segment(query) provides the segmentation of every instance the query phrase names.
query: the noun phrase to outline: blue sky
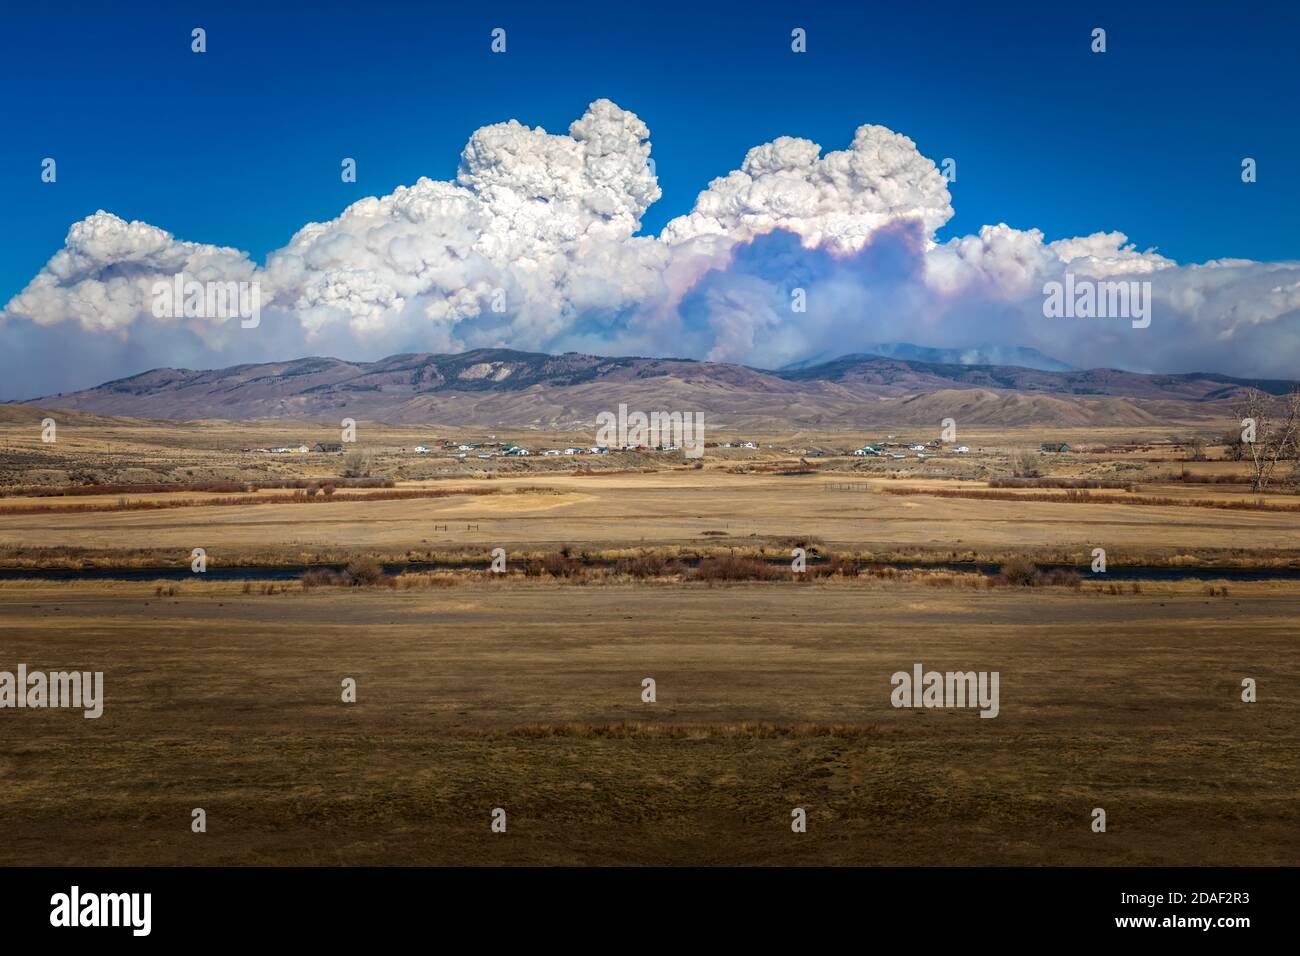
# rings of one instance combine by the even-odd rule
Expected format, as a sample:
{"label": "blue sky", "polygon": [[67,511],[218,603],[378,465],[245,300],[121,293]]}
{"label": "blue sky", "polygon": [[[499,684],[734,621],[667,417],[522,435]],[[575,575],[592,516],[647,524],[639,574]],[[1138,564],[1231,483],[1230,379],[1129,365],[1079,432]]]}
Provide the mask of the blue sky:
{"label": "blue sky", "polygon": [[[1292,377],[1300,345],[1300,223],[1299,6],[1284,3],[864,4],[641,2],[437,6],[426,2],[64,3],[55,14],[34,6],[9,11],[0,32],[0,210],[0,398],[65,390],[164,365],[200,368],[326,353],[361,360],[399,351],[454,351],[483,346],[707,358],[769,367],[898,340],[939,347],[1032,346],[1078,366]],[[619,123],[623,110],[645,123],[662,198],[646,207],[638,138],[621,137],[611,203],[642,222],[613,236],[603,212],[566,192],[564,165],[545,158],[587,148],[568,137],[570,122]],[[1042,284],[1067,270],[1099,276],[1152,275],[1159,317],[1141,337],[1110,327],[1044,321]],[[264,283],[270,317],[260,332],[241,334],[220,322],[150,316],[149,289],[181,264]],[[555,135],[547,147],[497,141],[460,197],[476,212],[412,220],[389,199],[373,217],[336,221],[348,204],[429,179],[455,180],[461,151],[474,132],[512,119]],[[808,168],[802,147],[776,147],[769,188],[740,198],[744,209],[675,235],[660,233],[671,220],[692,213],[710,181],[740,168],[748,150],[791,136],[855,157],[853,180],[832,185],[835,164]],[[46,268],[74,225],[103,210],[70,246],[74,269]],[[810,277],[807,314],[792,314],[790,293],[799,276]],[[882,160],[894,132],[912,139],[901,167]],[[200,248],[164,243],[120,220],[146,222]],[[330,223],[321,242],[289,241],[307,222]],[[944,189],[928,160],[955,159],[957,178]],[[859,202],[874,195],[901,197],[881,219]],[[582,183],[601,185],[600,161],[586,153]],[[495,289],[510,291],[509,315],[487,309]],[[254,272],[215,247],[232,247],[266,269]],[[780,205],[821,191],[819,200],[787,215]],[[340,181],[342,158],[356,158],[358,182]],[[507,54],[490,52],[493,28],[507,30]],[[207,30],[207,53],[190,51],[192,28]],[[1258,182],[1242,183],[1242,158],[1257,161]],[[793,28],[807,30],[807,53],[791,52]],[[41,182],[43,158],[57,160],[57,183]],[[1094,27],[1107,30],[1107,52],[1090,50]],[[894,131],[854,141],[862,123]],[[726,235],[725,254],[699,238]],[[478,241],[455,251],[457,229]]]}
{"label": "blue sky", "polygon": [[[939,236],[965,234],[988,222],[1043,229],[1049,239],[1115,228],[1183,263],[1225,255],[1270,260],[1296,257],[1295,225],[1300,219],[1297,39],[1300,13],[1293,4],[976,4],[626,3],[440,5],[425,3],[315,3],[297,13],[275,3],[61,4],[58,16],[36,5],[12,6],[0,35],[4,141],[0,189],[7,227],[0,232],[0,300],[17,293],[59,247],[70,224],[100,208],[160,226],[181,238],[246,249],[260,261],[306,221],[332,219],[349,201],[428,177],[453,178],[459,151],[474,128],[511,118],[559,132],[593,99],[607,96],[648,123],[663,198],[644,216],[645,232],[686,211],[709,179],[737,167],[748,148],[783,134],[842,149],[860,122],[881,123],[913,138],[924,155],[958,160],[953,218]],[[1243,155],[1259,160],[1259,182],[1243,190],[1238,169]],[[488,34],[495,25],[507,28],[508,56],[490,55]],[[199,24],[209,31],[206,56],[189,52],[189,30]],[[358,159],[359,183],[339,182],[340,157]],[[791,27],[808,29],[809,53],[789,53]],[[1108,53],[1090,54],[1091,27],[1108,29]],[[40,160],[57,158],[59,183],[40,183]]]}

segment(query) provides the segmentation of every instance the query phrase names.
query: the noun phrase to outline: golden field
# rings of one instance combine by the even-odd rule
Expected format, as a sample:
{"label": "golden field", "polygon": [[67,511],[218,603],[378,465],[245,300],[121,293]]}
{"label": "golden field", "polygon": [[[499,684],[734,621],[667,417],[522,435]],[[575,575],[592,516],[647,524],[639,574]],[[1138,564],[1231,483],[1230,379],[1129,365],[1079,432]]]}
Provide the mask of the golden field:
{"label": "golden field", "polygon": [[[1098,491],[1093,503],[946,498],[883,493],[890,489],[984,488],[983,483],[825,472],[811,475],[733,474],[725,467],[585,476],[560,474],[470,482],[404,483],[401,487],[499,492],[392,501],[339,500],[223,507],[220,495],[173,494],[179,499],[204,498],[205,506],[162,510],[0,514],[0,558],[9,550],[45,548],[104,555],[129,551],[146,552],[161,566],[188,565],[192,548],[204,547],[212,563],[310,563],[317,555],[359,552],[396,560],[463,551],[486,557],[490,549],[537,550],[648,547],[769,547],[774,555],[784,539],[812,536],[830,548],[879,554],[911,553],[958,559],[1017,553],[1086,563],[1093,547],[1104,547],[1113,562],[1143,563],[1181,556],[1297,559],[1300,555],[1300,512],[1123,505],[1124,491]],[[1225,502],[1256,499],[1235,486],[1143,486],[1143,491],[1176,498],[1214,497]],[[103,497],[0,499],[1,504],[76,508],[99,501],[110,508],[121,495]],[[1300,496],[1269,495],[1281,507],[1300,508]],[[848,481],[855,490],[835,490]]]}
{"label": "golden field", "polygon": [[[183,489],[190,480],[339,479],[338,457],[250,455],[242,447],[318,437],[297,424],[69,422],[52,448],[34,440],[26,419],[0,424],[7,495],[0,498],[0,567],[188,567],[192,548],[205,548],[211,566],[337,563],[360,556],[469,565],[382,588],[216,582],[0,581],[0,668],[103,670],[106,701],[100,720],[61,710],[0,711],[0,864],[981,864],[1294,864],[1300,861],[1300,695],[1294,623],[1300,613],[1300,582],[1156,583],[1108,588],[1087,572],[1092,548],[1105,547],[1111,565],[1300,567],[1300,497],[1172,480],[1171,473],[1244,474],[1240,462],[1190,462],[1161,436],[1097,431],[1065,437],[1084,451],[1042,458],[1045,475],[1133,483],[1071,502],[1065,491],[1034,489],[1001,501],[937,495],[989,491],[1013,448],[1035,447],[1047,434],[1013,431],[966,436],[972,455],[915,461],[800,458],[808,446],[850,447],[879,435],[759,436],[770,449],[711,449],[702,469],[666,455],[614,454],[607,460],[458,461],[410,453],[432,430],[375,428],[370,469],[400,490],[448,493],[386,501],[379,490],[341,488],[333,498],[267,489],[231,495]],[[526,557],[560,552],[598,563],[623,555],[787,557],[796,543],[868,561],[1004,561],[1018,557],[1077,565],[1082,587],[985,587],[975,575],[844,576],[712,584],[677,575],[564,580],[521,575]],[[892,708],[889,675],[919,662],[927,669],[1000,672],[1000,716],[985,721],[973,710]],[[72,482],[82,472],[111,483],[177,482],[179,489],[38,498],[18,486]],[[506,548],[510,573],[495,578],[484,570],[492,548]],[[489,832],[494,807],[508,811],[508,833]],[[190,832],[192,808],[208,811],[208,833]],[[1107,809],[1107,833],[1090,832],[1092,808]],[[791,833],[792,808],[807,810],[808,832]],[[1244,677],[1258,681],[1259,702],[1240,701]],[[357,703],[341,702],[340,681],[357,680]],[[644,677],[657,681],[657,702],[640,701]],[[544,436],[531,444],[563,444],[582,436]]]}
{"label": "golden field", "polygon": [[[7,660],[105,670],[105,716],[93,721],[67,711],[9,713],[1,751],[3,863],[372,863],[1294,864],[1300,856],[1295,625],[1300,599],[1293,590],[1253,584],[1217,599],[1174,585],[1118,596],[1053,590],[956,592],[918,586],[854,584],[588,587],[486,582],[430,591],[340,589],[247,596],[235,585],[187,585],[177,597],[158,599],[146,585],[0,586]],[[892,709],[889,674],[917,662],[934,669],[987,669],[1001,672],[1000,716],[981,720],[974,711]],[[1242,676],[1258,680],[1259,703],[1239,701]],[[208,833],[190,833],[192,808],[208,811]],[[1107,809],[1108,833],[1089,831],[1092,808]],[[808,833],[790,832],[791,808],[807,810]],[[507,833],[489,832],[494,807],[508,811]],[[342,678],[357,680],[357,703],[341,702]],[[641,703],[642,678],[657,680],[657,702]]]}

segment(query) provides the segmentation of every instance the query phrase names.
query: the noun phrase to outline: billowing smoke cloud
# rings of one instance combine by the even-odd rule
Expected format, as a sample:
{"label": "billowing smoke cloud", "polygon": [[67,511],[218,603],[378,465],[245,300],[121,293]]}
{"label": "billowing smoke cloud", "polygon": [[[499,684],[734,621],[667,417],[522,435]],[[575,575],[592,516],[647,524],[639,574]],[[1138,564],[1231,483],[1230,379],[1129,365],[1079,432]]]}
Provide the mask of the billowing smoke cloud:
{"label": "billowing smoke cloud", "polygon": [[865,125],[858,128],[851,149],[821,155],[821,147],[808,140],[784,137],[750,150],[740,169],[713,181],[699,197],[692,212],[667,224],[662,239],[672,244],[702,236],[721,236],[733,239],[747,239],[779,229],[798,234],[807,246],[839,252],[860,250],[877,230],[900,220],[917,219],[930,236],[953,215],[946,183],[933,162],[919,154],[912,141],[881,126]]}
{"label": "billowing smoke cloud", "polygon": [[[1189,266],[1132,246],[1119,231],[1047,242],[1041,232],[996,225],[941,243],[935,237],[953,213],[946,180],[910,139],[877,125],[861,125],[848,149],[826,152],[808,140],[784,137],[750,150],[740,168],[710,182],[688,214],[672,220],[658,237],[637,235],[644,212],[659,198],[646,127],[635,115],[600,99],[561,136],[512,121],[484,127],[469,137],[454,182],[419,181],[383,197],[362,199],[330,222],[307,224],[260,268],[241,251],[179,240],[161,229],[100,212],[71,227],[64,247],[0,314],[0,397],[19,398],[85,386],[157,366],[210,367],[323,353],[364,360],[401,351],[455,351],[482,346],[695,357],[772,367],[817,356],[830,357],[886,340],[958,348],[984,344],[1033,346],[1072,364],[1169,371],[1210,370],[1290,378],[1300,332],[1300,264],[1224,260]],[[1146,329],[1112,319],[1044,317],[1044,285],[1066,275],[1151,282],[1152,324]],[[154,316],[154,284],[184,272],[191,280],[259,283],[263,318],[256,328],[242,328],[237,318]]]}
{"label": "billowing smoke cloud", "polygon": [[5,318],[25,318],[42,326],[74,321],[87,331],[115,332],[127,328],[140,316],[152,312],[152,285],[161,277],[184,271],[199,280],[249,280],[256,268],[246,255],[236,250],[176,240],[170,233],[141,222],[127,222],[102,211],[70,227],[64,246],[22,292],[6,305]]}
{"label": "billowing smoke cloud", "polygon": [[651,238],[634,238],[644,212],[661,194],[649,165],[648,129],[637,117],[604,100],[597,102],[561,137],[511,121],[475,131],[463,152],[455,183],[421,180],[386,197],[355,202],[334,222],[306,225],[285,248],[270,255],[266,273],[275,301],[299,315],[309,335],[341,322],[360,334],[384,334],[396,323],[417,327],[426,348],[447,349],[503,344],[537,349],[565,332],[583,311],[621,309],[661,293],[666,248]]}

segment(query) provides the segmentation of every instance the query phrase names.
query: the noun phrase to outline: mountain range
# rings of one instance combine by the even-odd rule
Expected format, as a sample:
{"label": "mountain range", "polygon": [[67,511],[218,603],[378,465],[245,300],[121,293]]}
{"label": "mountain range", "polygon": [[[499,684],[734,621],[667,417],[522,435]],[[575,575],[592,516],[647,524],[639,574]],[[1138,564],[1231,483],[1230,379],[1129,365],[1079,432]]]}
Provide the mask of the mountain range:
{"label": "mountain range", "polygon": [[1047,355],[1034,348],[993,345],[979,345],[960,349],[917,346],[909,343],[880,343],[867,347],[859,352],[843,356],[823,355],[782,366],[781,371],[804,369],[836,360],[882,357],[933,364],[978,365],[1002,365],[1052,371],[1075,371],[1075,367]]}
{"label": "mountain range", "polygon": [[[625,402],[631,410],[700,411],[717,426],[794,428],[935,423],[949,416],[966,425],[1143,426],[1228,419],[1232,402],[1250,385],[1281,395],[1296,384],[1288,381],[1249,381],[1215,373],[1145,374],[1109,369],[1078,370],[928,361],[873,354],[855,354],[812,365],[766,370],[731,364],[679,359],[531,353],[506,349],[480,349],[458,354],[398,354],[369,363],[317,357],[204,371],[160,368],[84,390],[35,398],[28,405],[103,415],[161,419],[283,419],[334,421],[345,417],[398,424],[431,423],[559,429],[590,426],[597,414]],[[896,344],[892,350],[907,354],[950,353]]]}

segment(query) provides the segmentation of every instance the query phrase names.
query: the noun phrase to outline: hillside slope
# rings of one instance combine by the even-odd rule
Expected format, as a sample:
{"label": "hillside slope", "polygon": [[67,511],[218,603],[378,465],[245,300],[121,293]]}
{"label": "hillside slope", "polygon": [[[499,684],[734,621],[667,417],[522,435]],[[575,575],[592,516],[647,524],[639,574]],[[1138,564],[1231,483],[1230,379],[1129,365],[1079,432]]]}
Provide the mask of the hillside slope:
{"label": "hillside slope", "polygon": [[27,404],[91,414],[164,419],[287,419],[333,421],[347,418],[398,423],[439,422],[545,428],[584,426],[624,402],[630,409],[699,411],[716,424],[787,427],[931,423],[950,416],[968,425],[1156,425],[1166,421],[1222,418],[1247,383],[1281,394],[1292,382],[1249,383],[1217,374],[1149,375],[1114,370],[1052,371],[1012,366],[929,363],[877,356],[852,356],[805,368],[769,371],[728,364],[675,359],[594,356],[571,353],[556,356],[502,349],[482,349],[456,355],[402,354],[371,362],[349,362],[324,356],[206,371],[161,368],[74,393],[40,397]]}

